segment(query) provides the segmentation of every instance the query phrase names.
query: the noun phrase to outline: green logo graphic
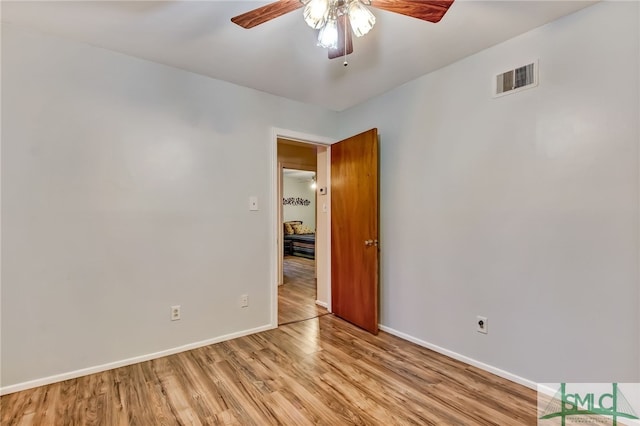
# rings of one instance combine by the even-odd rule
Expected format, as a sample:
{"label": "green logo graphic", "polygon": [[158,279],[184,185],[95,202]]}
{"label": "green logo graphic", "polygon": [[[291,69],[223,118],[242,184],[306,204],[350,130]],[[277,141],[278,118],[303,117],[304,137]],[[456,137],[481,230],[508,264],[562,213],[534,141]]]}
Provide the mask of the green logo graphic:
{"label": "green logo graphic", "polygon": [[572,393],[567,392],[567,388],[566,383],[561,383],[560,388],[546,407],[539,420],[546,420],[559,417],[561,420],[561,425],[565,426],[567,418],[575,416],[574,420],[579,423],[594,423],[597,419],[589,416],[598,416],[611,417],[613,426],[617,426],[619,418],[638,420],[639,418],[631,405],[619,389],[617,383],[612,383],[612,391],[603,393],[589,392],[580,393],[576,392]]}

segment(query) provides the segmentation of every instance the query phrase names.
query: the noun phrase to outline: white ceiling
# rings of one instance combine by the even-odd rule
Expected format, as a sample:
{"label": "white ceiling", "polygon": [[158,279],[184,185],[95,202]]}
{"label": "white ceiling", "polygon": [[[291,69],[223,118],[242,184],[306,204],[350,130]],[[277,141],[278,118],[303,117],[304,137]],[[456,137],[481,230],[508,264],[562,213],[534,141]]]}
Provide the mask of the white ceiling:
{"label": "white ceiling", "polygon": [[241,28],[230,22],[231,17],[268,3],[264,1],[235,0],[231,1],[20,1],[16,2],[2,1],[2,21],[83,42],[190,71],[299,101],[324,106],[338,111],[345,109],[450,63],[590,5],[594,1],[498,1],[456,0],[440,23],[435,24],[372,8],[378,21],[373,30],[363,38],[354,38],[354,53],[348,56],[349,66],[345,68],[341,59],[328,60],[326,50],[316,46],[316,33],[304,23],[300,9],[249,30]]}
{"label": "white ceiling", "polygon": [[311,171],[298,170],[294,169],[283,169],[284,176],[290,178],[295,179],[301,181],[310,182],[315,176],[315,172]]}

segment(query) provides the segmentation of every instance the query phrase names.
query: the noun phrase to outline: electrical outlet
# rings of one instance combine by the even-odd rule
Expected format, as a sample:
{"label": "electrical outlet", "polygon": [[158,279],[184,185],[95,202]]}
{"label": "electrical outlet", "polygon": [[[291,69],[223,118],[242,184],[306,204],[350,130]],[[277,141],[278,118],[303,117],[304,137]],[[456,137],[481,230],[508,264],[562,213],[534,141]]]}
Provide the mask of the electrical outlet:
{"label": "electrical outlet", "polygon": [[181,320],[181,306],[179,305],[175,305],[170,307],[170,317],[171,321]]}
{"label": "electrical outlet", "polygon": [[477,324],[476,322],[477,328],[477,332],[485,334],[489,333],[488,332],[488,319],[485,317],[481,316],[477,316]]}
{"label": "electrical outlet", "polygon": [[249,306],[248,295],[246,294],[240,296],[240,306],[243,307],[247,307]]}

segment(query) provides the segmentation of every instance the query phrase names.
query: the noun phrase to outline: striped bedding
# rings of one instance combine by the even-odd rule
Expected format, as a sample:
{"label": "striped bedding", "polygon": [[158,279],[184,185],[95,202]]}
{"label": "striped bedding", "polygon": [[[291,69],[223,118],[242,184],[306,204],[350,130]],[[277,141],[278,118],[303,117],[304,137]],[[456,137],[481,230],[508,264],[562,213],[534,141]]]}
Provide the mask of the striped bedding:
{"label": "striped bedding", "polygon": [[298,256],[313,259],[315,258],[315,234],[292,234],[284,236],[284,241],[291,241],[291,255]]}

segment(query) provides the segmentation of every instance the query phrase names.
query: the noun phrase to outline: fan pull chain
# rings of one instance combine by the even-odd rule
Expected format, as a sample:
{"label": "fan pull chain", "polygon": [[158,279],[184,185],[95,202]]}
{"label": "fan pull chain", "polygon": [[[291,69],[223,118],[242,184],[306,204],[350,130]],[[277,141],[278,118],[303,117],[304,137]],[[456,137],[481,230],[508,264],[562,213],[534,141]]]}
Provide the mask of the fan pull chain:
{"label": "fan pull chain", "polygon": [[346,59],[347,53],[347,33],[349,24],[348,19],[349,18],[345,16],[344,31],[344,59],[343,66],[346,67],[348,66],[348,63]]}

